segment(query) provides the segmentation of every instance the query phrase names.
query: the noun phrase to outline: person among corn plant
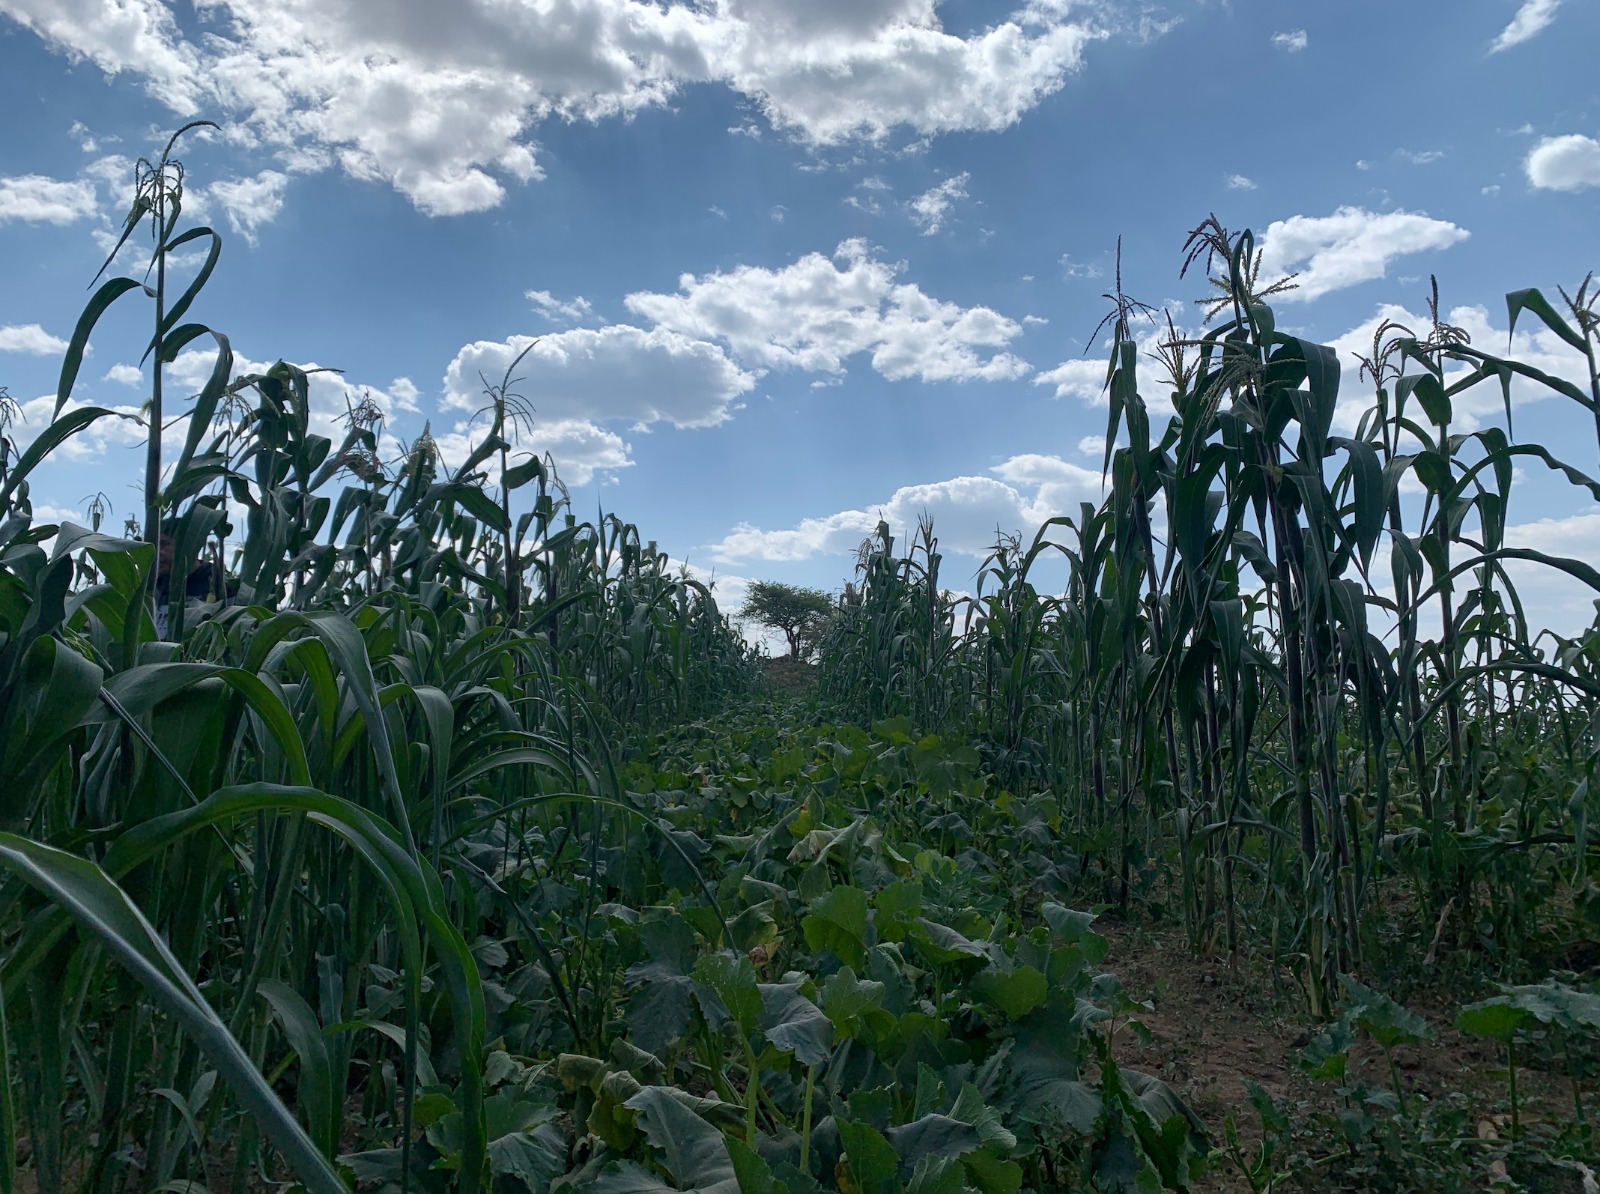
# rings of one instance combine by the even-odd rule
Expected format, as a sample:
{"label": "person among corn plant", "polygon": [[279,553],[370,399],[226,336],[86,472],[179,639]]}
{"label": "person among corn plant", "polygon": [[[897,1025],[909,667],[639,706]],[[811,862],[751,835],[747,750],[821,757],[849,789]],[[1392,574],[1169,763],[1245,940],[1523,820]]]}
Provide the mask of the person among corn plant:
{"label": "person among corn plant", "polygon": [[[228,577],[216,559],[192,561],[183,583],[183,600],[188,607],[219,601],[221,609],[230,605],[239,592],[238,578]],[[167,636],[170,623],[169,613],[172,599],[172,577],[176,556],[176,522],[168,519],[162,526],[158,543],[157,566],[154,588],[156,629],[163,639]]]}

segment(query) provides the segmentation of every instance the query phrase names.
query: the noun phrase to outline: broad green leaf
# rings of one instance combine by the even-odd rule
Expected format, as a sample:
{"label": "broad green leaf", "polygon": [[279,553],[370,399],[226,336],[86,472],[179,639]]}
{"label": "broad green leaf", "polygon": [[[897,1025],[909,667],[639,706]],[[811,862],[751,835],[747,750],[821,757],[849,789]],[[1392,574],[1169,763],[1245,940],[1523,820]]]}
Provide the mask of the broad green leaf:
{"label": "broad green leaf", "polygon": [[[694,968],[693,977],[703,988],[700,993],[702,1008],[714,1024],[730,1018],[747,1039],[753,1034],[763,1013],[763,1004],[754,967],[747,957],[726,951],[702,957]],[[708,991],[714,999],[706,999]]]}
{"label": "broad green leaf", "polygon": [[851,1194],[898,1194],[900,1157],[884,1136],[869,1125],[842,1119],[837,1125],[845,1156],[843,1162],[847,1169],[850,1182],[848,1187],[841,1181],[841,1188]]}
{"label": "broad green leaf", "polygon": [[935,964],[949,964],[983,958],[987,956],[982,946],[950,927],[925,918],[917,918],[910,939],[916,948]]}
{"label": "broad green leaf", "polygon": [[972,1125],[941,1114],[930,1114],[910,1123],[891,1127],[884,1134],[906,1167],[912,1167],[922,1158],[929,1155],[954,1158],[975,1150],[982,1143],[977,1131]]}
{"label": "broad green leaf", "polygon": [[886,988],[882,982],[858,979],[853,969],[846,965],[825,980],[819,992],[821,1007],[840,1036],[853,1035],[859,1018],[867,1012],[882,1006]]}
{"label": "broad green leaf", "polygon": [[1458,1030],[1470,1035],[1494,1040],[1504,1044],[1511,1043],[1517,1031],[1534,1014],[1527,1008],[1519,1005],[1509,996],[1503,995],[1465,1006],[1457,1014],[1455,1023]]}
{"label": "broad green leaf", "polygon": [[868,924],[868,903],[866,894],[858,888],[841,886],[833,888],[813,903],[810,911],[802,920],[801,925],[808,947],[817,952],[825,950],[831,952],[843,962],[859,970],[865,968]]}
{"label": "broad green leaf", "polygon": [[790,1053],[803,1065],[817,1065],[827,1060],[831,1048],[833,1032],[829,1019],[812,1001],[801,993],[801,983],[784,984],[760,984],[758,988],[763,1005],[760,1026],[768,1041],[780,1051]]}
{"label": "broad green leaf", "polygon": [[1043,1005],[1048,997],[1048,987],[1044,974],[1033,966],[1023,965],[1009,971],[990,969],[979,974],[971,982],[971,987],[978,997],[1003,1011],[1008,1018],[1019,1019]]}
{"label": "broad green leaf", "polygon": [[1388,1050],[1402,1044],[1418,1042],[1432,1037],[1432,1030],[1425,1020],[1388,997],[1345,974],[1339,978],[1350,1002],[1347,1015],[1381,1047]]}
{"label": "broad green leaf", "polygon": [[738,1184],[723,1132],[702,1119],[665,1088],[646,1086],[623,1105],[637,1113],[639,1126],[652,1146],[662,1153],[662,1162],[681,1190],[703,1190],[707,1194],[737,1194]]}

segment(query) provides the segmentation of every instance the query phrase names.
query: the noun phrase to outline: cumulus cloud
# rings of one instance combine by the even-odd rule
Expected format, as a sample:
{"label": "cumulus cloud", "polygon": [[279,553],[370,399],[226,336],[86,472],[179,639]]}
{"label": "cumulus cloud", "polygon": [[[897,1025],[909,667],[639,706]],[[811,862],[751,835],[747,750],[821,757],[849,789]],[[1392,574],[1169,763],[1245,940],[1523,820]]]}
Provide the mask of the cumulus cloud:
{"label": "cumulus cloud", "polygon": [[143,383],[144,375],[140,368],[132,364],[124,363],[113,364],[102,379],[120,384],[137,387]]}
{"label": "cumulus cloud", "polygon": [[1103,399],[1107,377],[1107,362],[1101,359],[1085,358],[1068,359],[1053,369],[1039,372],[1033,379],[1034,385],[1050,385],[1055,387],[1054,396],[1060,398],[1071,396],[1090,402],[1097,402]]}
{"label": "cumulus cloud", "polygon": [[921,228],[923,236],[931,236],[940,231],[952,208],[958,203],[968,198],[966,185],[970,179],[970,172],[964,171],[945,180],[907,203],[912,220]]}
{"label": "cumulus cloud", "polygon": [[1524,0],[1510,22],[1491,43],[1490,52],[1497,53],[1528,41],[1553,22],[1562,0]]}
{"label": "cumulus cloud", "polygon": [[756,376],[740,368],[718,345],[665,328],[643,329],[622,323],[597,329],[579,328],[540,337],[514,336],[505,341],[480,341],[464,346],[448,366],[445,377],[445,406],[471,412],[485,405],[485,382],[499,384],[515,356],[528,350],[514,370],[514,391],[522,394],[535,413],[537,428],[549,422],[591,423],[617,419],[644,426],[663,421],[681,428],[714,426],[728,420],[732,403],[755,385]]}
{"label": "cumulus cloud", "polygon": [[394,410],[409,413],[417,413],[420,409],[418,404],[419,390],[409,377],[402,376],[393,380],[390,384],[387,391],[393,403]]}
{"label": "cumulus cloud", "polygon": [[256,242],[256,234],[260,227],[276,218],[283,206],[288,176],[276,170],[265,170],[252,177],[219,181],[206,188],[206,197],[218,203],[226,214],[231,228],[253,246]]}
{"label": "cumulus cloud", "polygon": [[96,209],[95,187],[86,180],[61,181],[35,174],[19,176],[0,178],[0,224],[13,221],[45,223],[63,225],[92,215]]}
{"label": "cumulus cloud", "polygon": [[1299,270],[1296,288],[1277,297],[1280,302],[1309,301],[1331,292],[1385,276],[1389,263],[1404,255],[1447,248],[1467,238],[1470,233],[1450,222],[1403,210],[1381,213],[1346,205],[1328,217],[1297,216],[1270,224],[1263,237],[1263,274],[1271,277]]}
{"label": "cumulus cloud", "polygon": [[542,178],[532,133],[547,118],[600,121],[666,105],[686,85],[718,83],[746,99],[772,126],[816,147],[861,138],[880,140],[902,127],[921,137],[953,131],[999,130],[1014,124],[1081,69],[1086,45],[1109,32],[1056,0],[1029,0],[1010,16],[964,35],[944,29],[940,0],[724,0],[663,4],[634,0],[467,0],[455,5],[374,5],[356,0],[209,0],[205,33],[192,39],[180,27],[169,0],[0,0],[0,11],[72,58],[88,60],[108,74],[130,73],[175,114],[228,113],[237,138],[270,148],[292,169],[341,168],[355,177],[387,181],[424,212],[441,216],[489,209],[504,199],[506,181]]}
{"label": "cumulus cloud", "polygon": [[1303,29],[1274,33],[1271,38],[1272,44],[1286,52],[1297,53],[1306,49],[1309,42],[1307,31]]}
{"label": "cumulus cloud", "polygon": [[627,307],[663,328],[700,340],[720,340],[741,360],[754,365],[838,374],[852,355],[869,354],[873,368],[890,380],[958,381],[1012,379],[1026,375],[1031,367],[1003,349],[1022,333],[1021,325],[984,306],[966,308],[930,297],[915,285],[896,281],[904,267],[876,260],[863,240],[842,242],[832,257],[813,252],[780,269],[746,266],[702,276],[683,274],[677,294],[638,292],[626,296]]}
{"label": "cumulus cloud", "polygon": [[66,341],[47,332],[37,323],[32,324],[0,326],[0,352],[5,352],[38,355],[54,355],[64,353],[69,345]]}
{"label": "cumulus cloud", "polygon": [[1251,178],[1235,172],[1227,177],[1226,184],[1229,189],[1248,191],[1257,189],[1257,185]]}
{"label": "cumulus cloud", "polygon": [[1577,134],[1543,138],[1529,154],[1525,162],[1525,173],[1534,188],[1573,191],[1600,186],[1600,140]]}
{"label": "cumulus cloud", "polygon": [[817,555],[851,556],[882,519],[902,543],[924,516],[930,517],[943,550],[981,560],[993,547],[999,534],[1030,538],[1047,518],[1075,511],[1078,502],[1102,497],[1100,473],[1050,456],[1031,454],[1012,457],[990,470],[995,476],[962,476],[943,481],[902,487],[873,509],[852,509],[802,520],[793,527],[765,530],[744,522],[711,548],[713,558],[722,561],[801,561]]}

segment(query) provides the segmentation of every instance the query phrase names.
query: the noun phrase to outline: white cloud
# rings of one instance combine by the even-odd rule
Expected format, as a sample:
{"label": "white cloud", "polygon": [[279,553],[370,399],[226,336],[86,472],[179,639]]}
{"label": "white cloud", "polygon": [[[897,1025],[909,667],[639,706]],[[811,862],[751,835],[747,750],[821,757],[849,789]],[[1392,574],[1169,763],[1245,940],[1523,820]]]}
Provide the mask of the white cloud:
{"label": "white cloud", "polygon": [[1107,360],[1095,358],[1068,359],[1052,370],[1039,372],[1033,379],[1034,385],[1054,385],[1054,397],[1061,398],[1070,396],[1091,402],[1103,401],[1107,376]]}
{"label": "white cloud", "polygon": [[119,363],[112,366],[104,376],[104,380],[135,387],[142,385],[144,378],[142,370],[137,366],[126,363]]}
{"label": "white cloud", "polygon": [[772,207],[768,213],[773,222],[781,224],[786,220],[787,208],[783,205],[779,204]]}
{"label": "white cloud", "polygon": [[409,413],[418,413],[420,409],[418,402],[419,390],[409,377],[402,376],[393,380],[388,388],[388,393],[393,401],[394,410]]}
{"label": "white cloud", "polygon": [[1103,460],[1106,446],[1106,437],[1102,435],[1089,435],[1081,438],[1078,442],[1077,449],[1080,454],[1093,458]]}
{"label": "white cloud", "polygon": [[19,353],[35,355],[52,355],[64,353],[68,347],[68,342],[47,332],[38,323],[33,324],[0,326],[0,352]]}
{"label": "white cloud", "polygon": [[1047,518],[1076,511],[1076,502],[1101,498],[1101,473],[1049,456],[1031,454],[1013,457],[990,470],[997,476],[962,476],[939,482],[902,487],[871,510],[847,510],[821,517],[807,518],[790,528],[767,531],[744,523],[711,548],[713,558],[725,562],[756,560],[797,561],[820,555],[849,556],[883,519],[903,544],[924,515],[931,516],[942,550],[980,559],[994,546],[998,534],[1019,534],[1028,539]]}
{"label": "white cloud", "polygon": [[83,122],[74,120],[69,128],[69,135],[78,141],[83,152],[89,153],[96,152],[99,147],[98,139],[94,136]]}
{"label": "white cloud", "polygon": [[176,115],[227,114],[231,139],[267,147],[293,170],[337,165],[355,177],[388,182],[429,215],[459,214],[493,207],[505,197],[504,179],[532,180],[543,176],[530,134],[546,118],[599,121],[666,105],[684,85],[721,84],[748,100],[773,126],[817,147],[862,137],[880,141],[902,126],[919,135],[1009,128],[1081,69],[1086,44],[1109,33],[1055,0],[1027,0],[1013,16],[962,36],[943,28],[939,0],[718,0],[665,4],[633,0],[467,0],[451,5],[362,3],[358,0],[208,0],[204,33],[190,40],[165,0],[0,0],[0,10],[72,58],[89,60],[108,74],[132,73]]}
{"label": "white cloud", "polygon": [[558,322],[575,322],[589,318],[594,312],[588,300],[581,296],[575,296],[568,300],[558,300],[547,290],[528,290],[524,295],[545,318]]}
{"label": "white cloud", "polygon": [[1524,164],[1529,183],[1536,188],[1571,191],[1600,186],[1600,141],[1583,135],[1573,134],[1542,139],[1529,154]]}
{"label": "white cloud", "polygon": [[712,205],[707,208],[707,211],[723,221],[728,219],[726,211],[719,206]]}
{"label": "white cloud", "polygon": [[756,376],[743,370],[715,344],[663,328],[645,330],[629,325],[610,325],[600,329],[578,328],[538,338],[515,336],[504,342],[480,341],[463,347],[450,364],[445,375],[445,406],[474,412],[485,404],[484,381],[498,385],[515,355],[532,345],[512,375],[521,380],[512,387],[534,409],[536,429],[550,422],[575,424],[619,420],[645,425],[664,421],[681,428],[714,426],[729,419],[731,404],[755,385]]}
{"label": "white cloud", "polygon": [[940,231],[952,208],[959,202],[968,198],[967,185],[971,173],[964,171],[945,180],[907,203],[911,218],[922,230],[922,235],[927,236],[933,235]]}
{"label": "white cloud", "polygon": [[1257,184],[1251,179],[1239,173],[1235,173],[1228,176],[1226,183],[1228,189],[1249,191],[1257,189]]}
{"label": "white cloud", "polygon": [[205,196],[218,202],[228,217],[230,227],[252,245],[256,244],[256,233],[261,226],[274,220],[282,209],[288,176],[276,170],[264,170],[253,177],[219,181],[206,188]]}
{"label": "white cloud", "polygon": [[1287,52],[1296,53],[1306,49],[1309,41],[1307,32],[1303,29],[1289,31],[1272,34],[1271,40],[1272,44]]}
{"label": "white cloud", "polygon": [[869,352],[874,369],[890,380],[914,378],[926,381],[1015,379],[1031,371],[1028,364],[1001,350],[1021,333],[1021,325],[984,306],[965,308],[927,296],[918,286],[895,281],[903,267],[874,259],[864,240],[843,241],[832,258],[813,252],[778,270],[743,265],[727,273],[681,276],[678,294],[639,292],[626,296],[628,308],[665,328],[699,340],[722,340],[738,358],[754,365],[838,374],[850,356]]}
{"label": "white cloud", "polygon": [[1396,149],[1396,155],[1414,165],[1428,165],[1443,159],[1446,155],[1444,151],[1438,150],[1419,151],[1406,148]]}
{"label": "white cloud", "polygon": [[1310,301],[1327,293],[1385,276],[1389,264],[1402,255],[1444,249],[1467,238],[1468,232],[1453,223],[1406,211],[1379,213],[1345,205],[1328,217],[1297,216],[1270,224],[1263,237],[1263,276],[1274,277],[1301,268],[1296,288],[1277,297],[1280,302]]}
{"label": "white cloud", "polygon": [[61,181],[35,174],[0,178],[0,224],[13,220],[57,224],[66,224],[92,215],[96,209],[95,189],[91,183],[83,180]]}
{"label": "white cloud", "polygon": [[[1069,279],[1083,278],[1092,279],[1102,277],[1103,271],[1100,266],[1090,263],[1076,261],[1070,254],[1063,254],[1059,259],[1059,263],[1063,268],[1065,277]],[[1031,280],[1031,276],[1026,276],[1024,280]]]}
{"label": "white cloud", "polygon": [[1562,0],[1524,0],[1510,22],[1491,43],[1490,52],[1496,53],[1526,42],[1552,23]]}

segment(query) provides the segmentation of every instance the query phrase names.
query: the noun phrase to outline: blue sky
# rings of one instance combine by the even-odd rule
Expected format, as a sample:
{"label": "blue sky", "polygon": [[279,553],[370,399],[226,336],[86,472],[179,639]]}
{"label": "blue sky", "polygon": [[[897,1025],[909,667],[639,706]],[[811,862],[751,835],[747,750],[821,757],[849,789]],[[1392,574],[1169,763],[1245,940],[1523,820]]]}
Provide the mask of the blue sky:
{"label": "blue sky", "polygon": [[[1580,0],[1097,3],[1073,0],[457,0],[205,0],[0,0],[0,246],[10,284],[0,290],[0,381],[25,408],[24,440],[48,420],[62,348],[131,195],[132,165],[186,118],[217,119],[224,133],[185,141],[189,210],[224,232],[223,262],[193,314],[230,335],[241,359],[338,367],[318,381],[319,413],[330,426],[350,390],[371,389],[401,440],[429,425],[448,454],[464,452],[481,389],[532,336],[541,339],[518,372],[538,422],[523,447],[552,452],[581,512],[616,511],[737,600],[742,579],[762,577],[835,588],[850,575],[855,547],[881,514],[903,535],[928,510],[947,550],[947,583],[966,589],[996,528],[1023,532],[1098,495],[1102,357],[1084,342],[1103,314],[1119,235],[1126,289],[1196,329],[1202,284],[1177,278],[1184,235],[1209,214],[1258,233],[1270,271],[1301,273],[1278,322],[1342,349],[1349,428],[1368,396],[1351,356],[1385,315],[1423,322],[1428,274],[1438,274],[1445,309],[1486,349],[1504,351],[1506,290],[1576,284],[1599,264],[1600,94],[1593,70],[1600,6]],[[102,490],[120,518],[137,507],[138,433],[130,427],[93,436],[39,475],[34,500],[64,517]],[[1530,474],[1513,494],[1514,542],[1600,560],[1600,513],[1563,483]],[[77,398],[136,409],[149,383],[136,363],[148,314],[130,303],[98,332]],[[1516,435],[1548,442],[1580,469],[1600,472],[1590,415],[1519,389]],[[1571,632],[1593,615],[1585,593],[1542,580],[1525,595],[1541,621]],[[1530,327],[1516,351],[1555,372],[1581,377],[1581,358]],[[1499,394],[1463,401],[1457,429],[1498,418]],[[195,388],[210,366],[197,355],[176,369]]]}

